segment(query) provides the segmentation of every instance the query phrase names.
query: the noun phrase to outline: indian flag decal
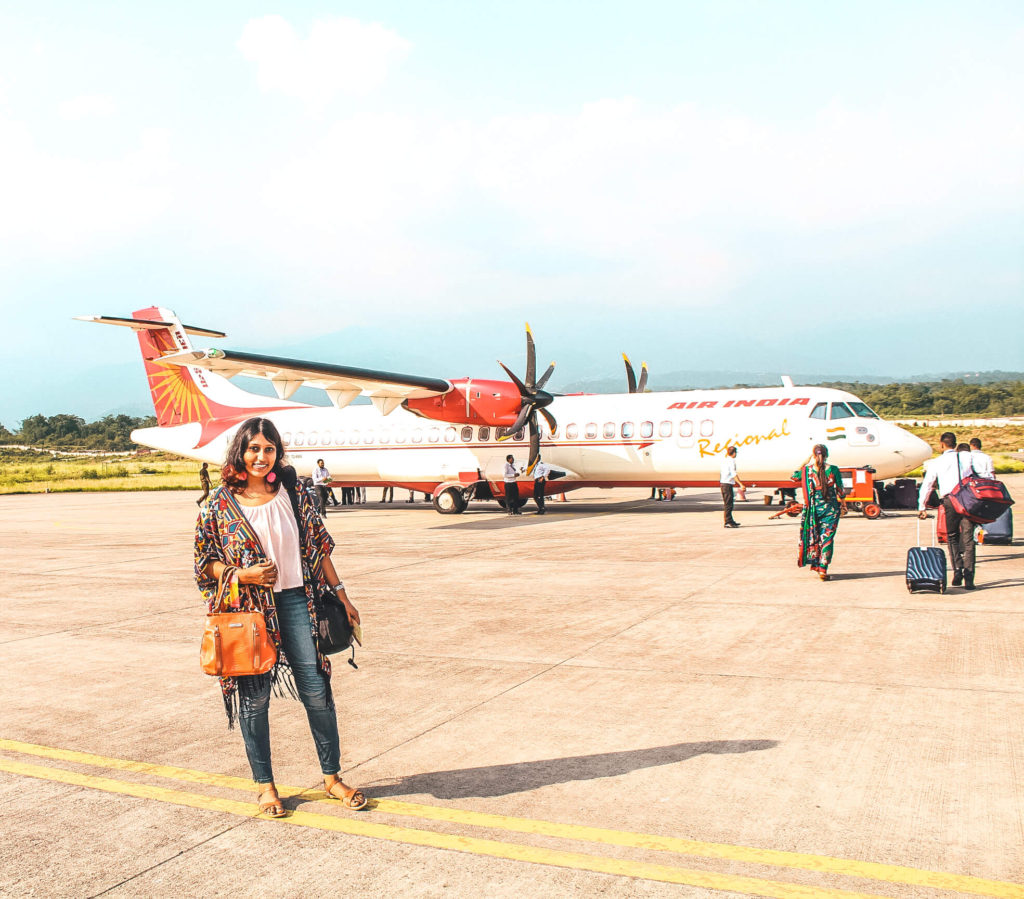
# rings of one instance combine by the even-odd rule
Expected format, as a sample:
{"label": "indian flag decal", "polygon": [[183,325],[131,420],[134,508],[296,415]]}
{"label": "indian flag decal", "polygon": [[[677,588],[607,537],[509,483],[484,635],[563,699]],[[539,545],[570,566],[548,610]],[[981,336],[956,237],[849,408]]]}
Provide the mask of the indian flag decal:
{"label": "indian flag decal", "polygon": [[826,440],[831,441],[841,439],[846,439],[847,435],[845,430],[845,426],[840,426],[826,429]]}

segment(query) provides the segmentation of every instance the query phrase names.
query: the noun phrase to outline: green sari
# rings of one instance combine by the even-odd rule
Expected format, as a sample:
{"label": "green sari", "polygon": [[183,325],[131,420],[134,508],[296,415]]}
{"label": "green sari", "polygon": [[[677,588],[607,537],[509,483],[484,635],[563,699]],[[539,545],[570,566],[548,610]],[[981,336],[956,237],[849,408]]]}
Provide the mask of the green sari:
{"label": "green sari", "polygon": [[832,558],[834,543],[842,506],[841,500],[844,494],[842,480],[839,468],[833,465],[826,465],[824,483],[819,483],[820,479],[816,468],[811,462],[792,476],[803,483],[805,507],[801,521],[800,546],[798,566],[810,565],[814,571],[825,573]]}

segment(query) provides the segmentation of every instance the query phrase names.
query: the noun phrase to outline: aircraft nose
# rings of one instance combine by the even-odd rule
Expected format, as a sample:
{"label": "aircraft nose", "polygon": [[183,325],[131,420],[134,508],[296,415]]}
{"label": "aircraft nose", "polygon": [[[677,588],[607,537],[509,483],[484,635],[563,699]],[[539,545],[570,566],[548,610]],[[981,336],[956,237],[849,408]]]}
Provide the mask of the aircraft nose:
{"label": "aircraft nose", "polygon": [[908,470],[912,470],[920,465],[933,455],[931,448],[925,441],[913,434],[901,428],[894,426],[896,432],[894,436],[893,451],[904,459]]}

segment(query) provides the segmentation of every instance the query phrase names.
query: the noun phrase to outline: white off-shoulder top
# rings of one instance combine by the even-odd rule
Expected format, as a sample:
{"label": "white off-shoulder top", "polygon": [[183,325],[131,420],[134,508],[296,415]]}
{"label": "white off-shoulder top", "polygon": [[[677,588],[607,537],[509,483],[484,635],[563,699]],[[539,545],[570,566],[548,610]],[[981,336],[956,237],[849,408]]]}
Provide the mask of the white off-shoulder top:
{"label": "white off-shoulder top", "polygon": [[286,488],[281,487],[271,501],[259,506],[241,506],[243,513],[252,526],[269,558],[276,564],[278,576],[273,588],[275,592],[303,586],[303,581],[298,528]]}

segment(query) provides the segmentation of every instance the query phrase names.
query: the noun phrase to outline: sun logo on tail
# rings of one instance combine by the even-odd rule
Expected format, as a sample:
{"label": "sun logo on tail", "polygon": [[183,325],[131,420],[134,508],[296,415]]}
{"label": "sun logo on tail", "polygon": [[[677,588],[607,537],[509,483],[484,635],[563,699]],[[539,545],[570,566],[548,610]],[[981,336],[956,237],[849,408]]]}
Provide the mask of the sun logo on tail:
{"label": "sun logo on tail", "polygon": [[159,423],[164,426],[191,422],[206,421],[212,417],[208,399],[201,391],[185,367],[173,365],[163,365],[158,362],[149,362],[147,365],[152,395]]}

